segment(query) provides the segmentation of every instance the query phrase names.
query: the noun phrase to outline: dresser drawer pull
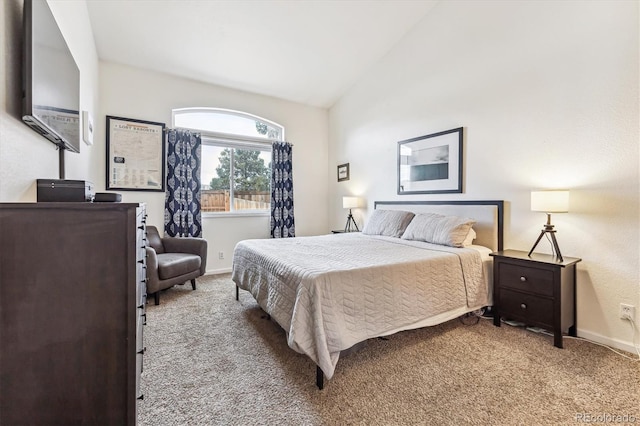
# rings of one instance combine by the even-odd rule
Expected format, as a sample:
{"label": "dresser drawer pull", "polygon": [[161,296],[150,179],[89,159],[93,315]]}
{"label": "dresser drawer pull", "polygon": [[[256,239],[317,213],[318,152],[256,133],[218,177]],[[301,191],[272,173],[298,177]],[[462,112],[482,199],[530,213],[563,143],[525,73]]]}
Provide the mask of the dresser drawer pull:
{"label": "dresser drawer pull", "polygon": [[520,279],[521,282],[526,282],[527,280],[528,279],[524,276],[521,276]]}
{"label": "dresser drawer pull", "polygon": [[144,396],[143,394],[139,396],[136,398],[139,400],[144,400]]}
{"label": "dresser drawer pull", "polygon": [[144,304],[142,304],[137,307],[139,309],[143,309],[144,308]]}
{"label": "dresser drawer pull", "polygon": [[139,228],[137,229],[143,230],[146,228],[142,225],[137,227]]}
{"label": "dresser drawer pull", "polygon": [[137,263],[144,264],[144,259],[141,259],[137,261]]}
{"label": "dresser drawer pull", "polygon": [[527,305],[523,303],[524,304],[522,304],[519,306],[523,309],[526,309],[527,307]]}
{"label": "dresser drawer pull", "polygon": [[146,347],[144,347],[144,348],[138,351],[137,354],[144,354],[146,351]]}

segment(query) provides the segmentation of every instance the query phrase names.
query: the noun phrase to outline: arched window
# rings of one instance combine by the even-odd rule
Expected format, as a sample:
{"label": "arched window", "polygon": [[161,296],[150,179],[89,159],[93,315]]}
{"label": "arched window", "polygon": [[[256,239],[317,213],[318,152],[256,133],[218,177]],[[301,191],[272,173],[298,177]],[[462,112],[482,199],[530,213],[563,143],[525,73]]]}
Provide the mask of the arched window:
{"label": "arched window", "polygon": [[174,128],[185,128],[200,132],[202,136],[202,160],[201,171],[202,193],[201,203],[203,213],[268,213],[270,209],[271,142],[275,140],[284,140],[284,128],[276,123],[248,113],[218,108],[185,108],[172,110],[172,123]]}
{"label": "arched window", "polygon": [[244,112],[215,108],[184,108],[172,110],[172,118],[174,127],[194,129],[204,133],[218,134],[223,137],[228,136],[255,138],[259,140],[284,140],[284,129],[281,125],[260,117]]}

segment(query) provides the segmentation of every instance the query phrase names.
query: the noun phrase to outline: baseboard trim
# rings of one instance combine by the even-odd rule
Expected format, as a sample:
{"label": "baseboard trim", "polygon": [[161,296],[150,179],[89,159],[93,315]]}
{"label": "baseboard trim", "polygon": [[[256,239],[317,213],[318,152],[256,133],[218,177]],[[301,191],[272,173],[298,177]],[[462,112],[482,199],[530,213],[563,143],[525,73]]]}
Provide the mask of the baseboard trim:
{"label": "baseboard trim", "polygon": [[205,275],[215,275],[224,274],[232,272],[232,268],[220,268],[222,269],[207,270]]}
{"label": "baseboard trim", "polygon": [[[602,344],[618,349],[634,354],[637,354],[636,348],[634,346],[632,342],[616,339],[605,336],[587,330],[579,329],[578,328],[577,333],[578,336],[587,340]],[[633,334],[634,329],[629,325],[629,332]],[[632,339],[634,337],[632,334]]]}

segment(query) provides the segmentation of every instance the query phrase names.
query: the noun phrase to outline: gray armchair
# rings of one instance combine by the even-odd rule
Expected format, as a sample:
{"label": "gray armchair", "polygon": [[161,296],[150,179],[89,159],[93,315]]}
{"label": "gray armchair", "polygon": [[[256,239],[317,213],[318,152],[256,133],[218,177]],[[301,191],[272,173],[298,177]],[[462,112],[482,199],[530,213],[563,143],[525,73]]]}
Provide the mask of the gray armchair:
{"label": "gray armchair", "polygon": [[160,237],[157,228],[153,226],[147,226],[147,244],[146,248],[147,276],[147,295],[154,295],[155,304],[159,306],[159,292],[178,284],[183,285],[190,279],[193,290],[196,290],[196,278],[204,275],[206,271],[207,249],[207,241],[201,238],[183,237]]}

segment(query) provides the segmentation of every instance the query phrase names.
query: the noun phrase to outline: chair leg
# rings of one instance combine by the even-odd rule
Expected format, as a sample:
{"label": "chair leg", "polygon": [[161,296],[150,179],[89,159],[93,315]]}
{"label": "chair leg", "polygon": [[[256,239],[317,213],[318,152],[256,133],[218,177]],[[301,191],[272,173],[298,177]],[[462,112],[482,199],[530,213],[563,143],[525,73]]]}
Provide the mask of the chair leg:
{"label": "chair leg", "polygon": [[196,290],[196,280],[194,279],[191,280],[192,289],[195,290]]}
{"label": "chair leg", "polygon": [[154,297],[155,305],[159,305],[160,301],[160,293],[161,292],[157,291],[154,293]]}

